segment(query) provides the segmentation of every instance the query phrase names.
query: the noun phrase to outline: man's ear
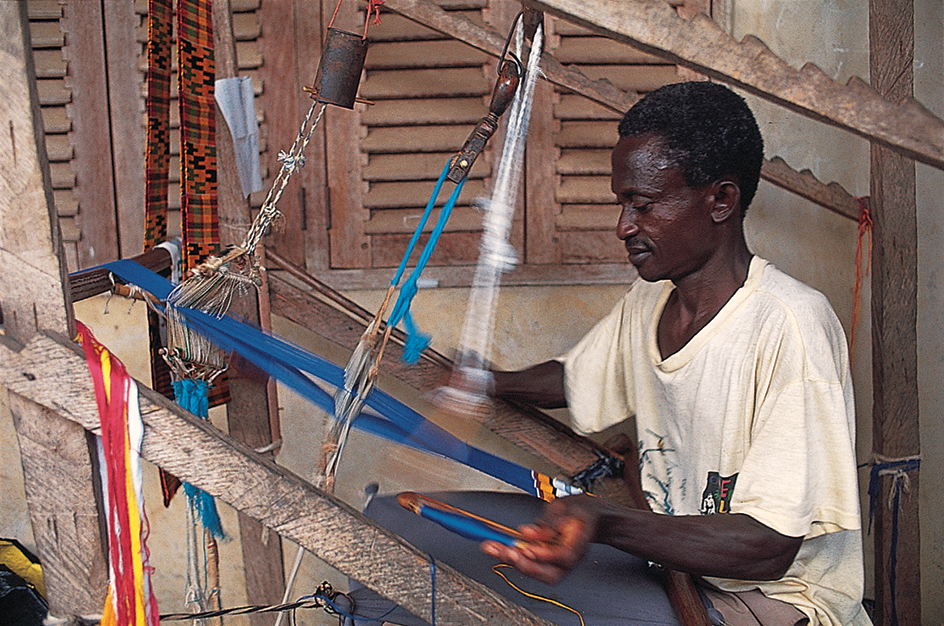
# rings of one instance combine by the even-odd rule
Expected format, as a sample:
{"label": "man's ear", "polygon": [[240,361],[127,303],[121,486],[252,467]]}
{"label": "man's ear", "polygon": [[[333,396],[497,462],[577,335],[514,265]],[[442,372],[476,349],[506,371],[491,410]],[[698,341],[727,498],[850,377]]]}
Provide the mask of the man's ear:
{"label": "man's ear", "polygon": [[711,212],[711,218],[714,223],[722,223],[726,221],[734,215],[740,215],[741,211],[740,202],[740,191],[739,186],[735,180],[727,178],[720,180],[713,184],[713,204]]}

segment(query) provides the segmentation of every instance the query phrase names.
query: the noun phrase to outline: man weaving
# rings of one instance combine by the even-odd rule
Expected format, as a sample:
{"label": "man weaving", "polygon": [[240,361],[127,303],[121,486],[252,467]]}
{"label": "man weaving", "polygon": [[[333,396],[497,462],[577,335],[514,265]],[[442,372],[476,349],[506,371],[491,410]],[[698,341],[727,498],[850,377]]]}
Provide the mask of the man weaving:
{"label": "man weaving", "polygon": [[619,304],[565,356],[518,372],[494,372],[494,396],[550,408],[569,406],[573,429],[586,435],[635,417],[642,485],[654,513],[627,509],[592,496],[572,496],[552,502],[538,522],[520,529],[531,542],[520,549],[485,541],[484,552],[543,582],[558,582],[578,563],[591,543],[607,544],[647,560],[701,577],[707,594],[727,624],[870,624],[861,602],[863,575],[854,439],[854,405],[845,335],[826,297],[750,253],[743,232],[744,214],[756,191],[763,157],[762,139],[755,120],[743,99],[717,83],[693,82],[666,86],[646,96],[623,117],[612,159],[612,188],[622,209],[616,231],[640,277]]}

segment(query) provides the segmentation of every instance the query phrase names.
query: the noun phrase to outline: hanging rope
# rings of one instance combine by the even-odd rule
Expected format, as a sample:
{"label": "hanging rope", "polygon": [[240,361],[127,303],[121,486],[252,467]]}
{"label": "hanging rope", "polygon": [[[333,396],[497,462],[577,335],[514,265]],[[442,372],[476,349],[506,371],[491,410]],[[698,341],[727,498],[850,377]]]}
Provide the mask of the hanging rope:
{"label": "hanging rope", "polygon": [[[865,276],[869,275],[872,253],[872,246],[873,242],[871,233],[873,224],[869,206],[869,197],[859,197],[858,201],[860,209],[855,260],[855,280],[853,292],[853,314],[850,333],[849,351],[850,357],[850,368],[852,363],[854,352],[855,335],[858,324],[862,284]],[[864,272],[862,268],[863,242],[868,235],[868,255]]]}
{"label": "hanging rope", "polygon": [[869,532],[870,532],[883,475],[892,477],[887,505],[892,514],[892,523],[889,554],[888,571],[889,589],[891,598],[892,620],[892,626],[897,626],[898,622],[897,607],[897,548],[899,533],[899,516],[902,492],[910,493],[910,479],[908,472],[920,470],[921,455],[892,459],[874,453],[868,489],[869,497]]}

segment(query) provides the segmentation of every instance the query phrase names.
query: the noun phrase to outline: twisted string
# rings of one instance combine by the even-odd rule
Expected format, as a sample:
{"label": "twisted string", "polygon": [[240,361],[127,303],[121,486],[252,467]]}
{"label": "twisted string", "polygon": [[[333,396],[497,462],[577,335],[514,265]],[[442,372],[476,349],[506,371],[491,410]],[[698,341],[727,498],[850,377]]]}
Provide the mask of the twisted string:
{"label": "twisted string", "polygon": [[889,553],[889,587],[891,598],[892,614],[891,621],[893,626],[898,625],[897,606],[897,548],[899,533],[899,516],[902,492],[910,493],[910,478],[907,473],[920,469],[921,455],[892,459],[874,453],[873,458],[868,490],[869,496],[869,533],[871,528],[882,476],[891,476],[892,480],[888,497],[888,508],[892,513],[892,529]]}
{"label": "twisted string", "polygon": [[[851,368],[854,351],[855,335],[859,317],[860,299],[863,278],[869,274],[871,261],[873,240],[871,234],[873,224],[870,212],[868,197],[858,197],[860,210],[855,261],[855,280],[853,292],[853,314],[850,333],[849,351]],[[862,264],[863,242],[865,235],[869,236],[868,256],[864,273],[861,268]]]}

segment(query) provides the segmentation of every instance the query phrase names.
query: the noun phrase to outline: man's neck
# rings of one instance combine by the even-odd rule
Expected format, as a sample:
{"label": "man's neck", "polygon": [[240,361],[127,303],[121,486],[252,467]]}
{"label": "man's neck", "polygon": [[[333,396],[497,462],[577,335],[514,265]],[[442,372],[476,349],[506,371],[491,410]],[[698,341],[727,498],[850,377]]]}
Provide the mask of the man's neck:
{"label": "man's neck", "polygon": [[671,295],[662,313],[658,327],[658,341],[663,359],[678,351],[714,318],[746,280],[752,256],[745,245],[734,247],[730,255],[712,260],[697,272],[674,282],[676,288]]}

